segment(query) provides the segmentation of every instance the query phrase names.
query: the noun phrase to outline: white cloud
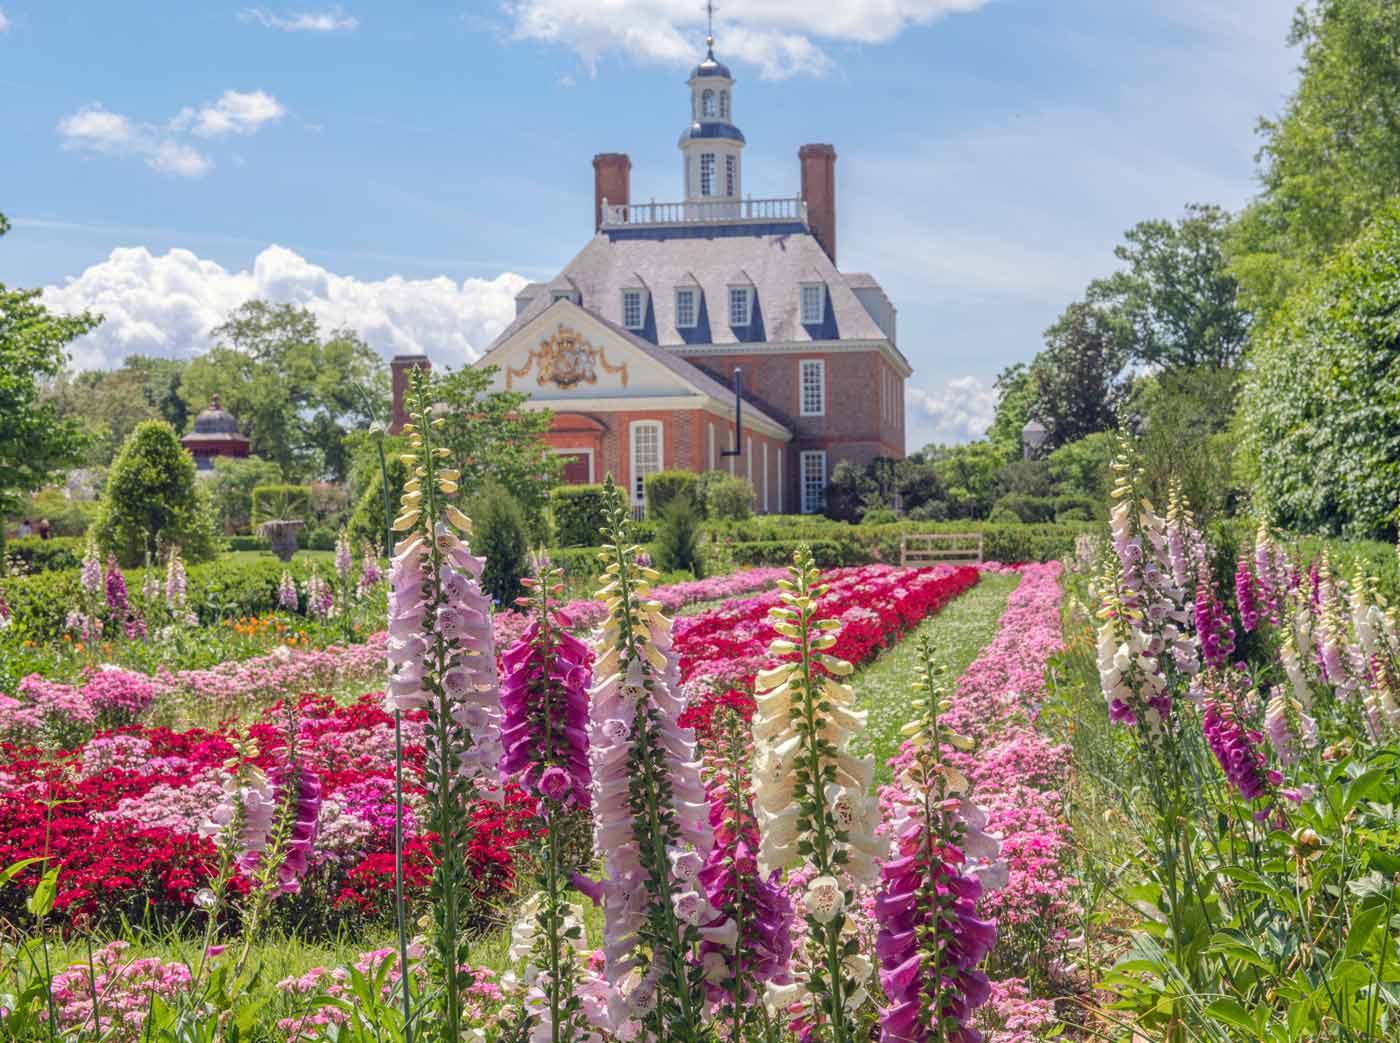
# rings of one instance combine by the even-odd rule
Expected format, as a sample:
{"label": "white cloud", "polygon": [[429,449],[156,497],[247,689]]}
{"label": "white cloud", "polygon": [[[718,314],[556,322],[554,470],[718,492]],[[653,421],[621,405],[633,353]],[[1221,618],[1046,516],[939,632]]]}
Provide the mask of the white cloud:
{"label": "white cloud", "polygon": [[197,110],[187,107],[181,110],[171,122],[171,129],[179,131],[189,129],[193,134],[203,137],[218,137],[229,133],[248,134],[255,132],[265,123],[274,122],[286,113],[286,108],[274,97],[261,90],[242,92],[230,89],[225,91],[216,102],[204,105]]}
{"label": "white cloud", "polygon": [[182,177],[200,177],[214,168],[214,160],[178,137],[187,133],[203,138],[216,138],[231,134],[247,135],[282,117],[287,110],[275,97],[261,90],[245,92],[226,89],[218,99],[199,108],[186,106],[164,125],[133,121],[125,115],[106,110],[100,105],[85,106],[59,122],[57,132],[67,150],[140,155],[153,170]]}
{"label": "white cloud", "polygon": [[8,31],[12,24],[5,12],[1,7],[0,9],[0,33]]}
{"label": "white cloud", "polygon": [[59,122],[57,131],[64,140],[65,147],[103,151],[121,150],[131,146],[136,137],[136,132],[131,122],[123,115],[106,111],[99,106],[87,106]]}
{"label": "white cloud", "polygon": [[[850,0],[818,7],[809,0],[758,0],[731,19],[727,14],[715,28],[722,55],[756,66],[765,78],[779,78],[799,73],[820,75],[828,71],[832,63],[820,42],[872,44],[885,43],[910,26],[930,22],[947,14],[978,9],[991,0]],[[701,5],[690,0],[617,0],[603,5],[594,0],[510,0],[503,5],[514,38],[563,44],[576,51],[591,74],[602,56],[612,54],[658,63],[681,64],[693,62],[705,28]]]}
{"label": "white cloud", "polygon": [[958,443],[983,438],[994,417],[997,399],[995,390],[976,376],[965,376],[953,379],[938,389],[909,387],[905,395],[911,437],[908,448],[915,449],[929,442]]}
{"label": "white cloud", "polygon": [[469,279],[459,283],[445,277],[413,280],[396,276],[370,281],[337,274],[310,262],[290,249],[273,245],[260,251],[249,270],[232,271],[181,248],[157,256],[142,247],[120,248],[63,285],[44,288],[44,304],[64,314],[85,310],[103,313],[105,322],[72,345],[74,365],[80,369],[112,368],[131,352],[185,358],[210,348],[209,330],[223,322],[234,308],[254,297],[308,307],[326,330],[344,326],[352,328],[383,355],[424,350],[439,364],[458,366],[475,359],[514,316],[514,297],[528,280],[509,271],[491,279]]}
{"label": "white cloud", "polygon": [[289,32],[301,31],[326,33],[341,31],[353,31],[358,28],[359,22],[355,16],[347,15],[342,7],[338,5],[330,10],[321,12],[298,12],[283,16],[275,14],[263,8],[246,8],[239,15],[239,20],[247,22],[256,22],[264,27]]}

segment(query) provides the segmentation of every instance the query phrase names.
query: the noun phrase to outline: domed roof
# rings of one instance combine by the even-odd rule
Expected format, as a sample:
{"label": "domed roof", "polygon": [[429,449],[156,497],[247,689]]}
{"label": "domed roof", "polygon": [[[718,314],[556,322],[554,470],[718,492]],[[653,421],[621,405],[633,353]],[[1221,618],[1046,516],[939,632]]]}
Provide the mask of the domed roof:
{"label": "domed roof", "polygon": [[691,71],[691,78],[704,77],[721,77],[732,80],[733,78],[728,67],[716,59],[713,53],[711,37],[710,45],[705,58]]}
{"label": "domed roof", "polygon": [[694,122],[681,134],[680,141],[682,145],[688,140],[719,139],[733,140],[743,144],[746,140],[742,132],[736,126],[726,121],[708,120]]}
{"label": "domed roof", "polygon": [[218,396],[214,395],[207,408],[198,414],[194,423],[194,433],[198,435],[230,435],[235,436],[239,435],[236,417],[221,408]]}

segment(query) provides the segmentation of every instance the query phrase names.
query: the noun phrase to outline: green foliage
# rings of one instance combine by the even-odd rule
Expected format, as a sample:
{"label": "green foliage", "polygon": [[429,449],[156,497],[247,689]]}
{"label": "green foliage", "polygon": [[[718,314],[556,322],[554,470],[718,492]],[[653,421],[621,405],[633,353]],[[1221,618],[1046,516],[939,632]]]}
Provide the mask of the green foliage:
{"label": "green foliage", "polygon": [[1103,309],[1104,334],[1135,361],[1168,369],[1202,366],[1227,367],[1237,364],[1243,354],[1249,332],[1251,314],[1239,304],[1239,288],[1225,261],[1224,248],[1231,217],[1216,205],[1192,204],[1178,221],[1152,220],[1141,222],[1124,234],[1125,243],[1115,248],[1115,255],[1127,268],[1090,284],[1086,300]]}
{"label": "green foliage", "polygon": [[251,452],[280,466],[284,480],[328,476],[343,480],[350,464],[344,438],[350,430],[369,426],[374,416],[388,413],[388,371],[380,356],[353,332],[344,328],[323,336],[312,312],[298,305],[249,300],[233,312],[226,322],[212,331],[216,346],[190,362],[182,378],[181,393],[193,415],[217,395],[251,440]]}
{"label": "green foliage", "polygon": [[1363,537],[1394,534],[1394,513],[1400,493],[1400,367],[1395,364],[1396,343],[1400,341],[1400,205],[1386,208],[1359,239],[1327,265],[1311,283],[1292,294],[1254,343],[1239,412],[1243,472],[1251,479],[1255,503],[1273,521],[1293,530]]}
{"label": "green foliage", "polygon": [[895,511],[887,508],[876,508],[865,513],[861,520],[861,525],[874,525],[894,523],[898,521],[898,516]]}
{"label": "green foliage", "polygon": [[88,466],[107,466],[138,423],[151,419],[166,419],[179,431],[185,430],[189,413],[179,391],[187,362],[135,355],[127,357],[117,369],[62,374],[48,393],[61,415],[80,424],[89,438],[85,461]]}
{"label": "green foliage", "polygon": [[473,529],[470,541],[473,552],[485,559],[486,564],[481,577],[482,590],[500,606],[509,607],[523,594],[522,579],[530,574],[528,555],[530,544],[524,515],[521,506],[512,493],[496,482],[488,480],[480,488],[469,509]]}
{"label": "green foliage", "polygon": [[1059,488],[1069,493],[1077,493],[1101,502],[1107,495],[1110,484],[1110,464],[1116,449],[1116,436],[1111,430],[1095,433],[1056,448],[1047,458],[1051,474]]}
{"label": "green foliage", "polygon": [[561,485],[551,491],[549,500],[556,544],[566,547],[580,546],[589,547],[598,545],[606,519],[608,498],[603,485]]}
{"label": "green foliage", "polygon": [[702,474],[696,493],[703,492],[705,503],[705,516],[714,519],[742,520],[752,516],[756,497],[752,485],[745,479],[722,472],[713,471]]}
{"label": "green foliage", "polygon": [[1002,526],[1019,524],[1021,520],[1015,511],[1009,507],[999,506],[993,509],[988,518],[989,523]]}
{"label": "green foliage", "polygon": [[221,533],[247,533],[252,527],[253,493],[260,486],[269,487],[279,483],[281,476],[280,468],[272,462],[252,456],[245,458],[216,457],[213,462],[213,474],[206,480],[217,525]]}
{"label": "green foliage", "polygon": [[273,520],[298,520],[309,522],[312,518],[309,486],[281,483],[254,487],[251,493],[251,523],[254,530],[263,522]]}
{"label": "green foliage", "polygon": [[704,576],[704,565],[701,552],[701,540],[700,517],[689,491],[680,491],[667,505],[662,515],[655,546],[655,566],[662,571],[689,571],[699,578]]}
{"label": "green foliage", "polygon": [[1235,508],[1239,498],[1233,464],[1235,441],[1228,432],[1236,406],[1240,381],[1239,371],[1227,368],[1202,367],[1168,371],[1136,381],[1126,411],[1137,419],[1139,452],[1145,472],[1146,487],[1153,501],[1166,504],[1170,479],[1176,478],[1198,518],[1207,519]]}
{"label": "green foliage", "polygon": [[6,542],[5,556],[22,563],[26,571],[35,572],[59,570],[79,567],[84,551],[84,541],[74,537],[56,537],[45,541],[35,536]]}
{"label": "green foliage", "polygon": [[997,522],[1046,523],[1054,521],[1057,508],[1057,500],[1048,496],[1036,496],[1020,493],[1009,493],[996,501],[988,521]]}
{"label": "green foliage", "polygon": [[179,545],[188,563],[211,559],[217,548],[207,493],[200,486],[193,457],[181,446],[173,428],[163,420],[140,423],[122,447],[109,474],[95,535],[102,550],[116,555],[124,567],[158,559],[163,548]]}
{"label": "green foliage", "polygon": [[929,463],[946,490],[947,517],[964,518],[986,517],[998,492],[998,477],[1005,461],[997,448],[987,440],[958,445],[926,447],[918,456]]}
{"label": "green foliage", "polygon": [[695,489],[697,482],[697,475],[692,472],[680,470],[668,470],[647,475],[644,480],[644,491],[647,517],[661,518],[671,503],[683,495],[689,499],[693,510],[696,508]]}
{"label": "green foliage", "polygon": [[1036,413],[1034,381],[1028,365],[1020,361],[1000,371],[993,384],[997,395],[997,406],[993,422],[986,432],[986,437],[1007,460],[1021,456],[1023,450],[1022,431],[1025,425]]}
{"label": "green foliage", "polygon": [[1036,356],[1030,367],[1030,413],[1046,427],[1049,434],[1041,452],[1114,427],[1125,386],[1120,377],[1128,355],[1123,345],[1122,321],[1102,308],[1075,301],[1045,333],[1046,348]]}
{"label": "green foliage", "polygon": [[[387,539],[386,528],[392,518],[386,519],[386,511],[378,452],[373,436],[358,443],[355,454],[355,465],[352,471],[351,489],[356,501],[348,523],[348,530],[354,544],[369,541],[373,546],[384,547]],[[385,468],[390,488],[390,510],[396,505],[403,486],[410,476],[410,469],[399,457],[410,450],[407,439],[400,436],[382,436],[384,440]]]}
{"label": "green foliage", "polygon": [[84,448],[83,434],[75,421],[62,419],[53,401],[43,395],[43,383],[59,374],[67,359],[67,345],[98,325],[100,318],[86,313],[75,316],[52,315],[40,302],[40,290],[10,290],[0,282],[0,516],[14,513],[20,507],[22,494],[40,489],[58,472],[79,462]]}
{"label": "green foliage", "polygon": [[1400,36],[1400,7],[1390,0],[1315,0],[1298,8],[1289,42],[1301,48],[1301,79],[1280,116],[1260,122],[1264,143],[1259,153],[1259,175],[1264,189],[1236,224],[1230,240],[1231,267],[1250,306],[1270,316],[1289,293],[1341,246],[1353,239],[1387,200],[1400,193],[1400,65],[1396,60],[1395,42]]}
{"label": "green foliage", "polygon": [[551,452],[541,436],[549,430],[553,415],[547,410],[525,408],[530,396],[522,392],[492,390],[497,367],[470,367],[430,377],[432,401],[445,407],[444,424],[438,430],[440,443],[451,451],[451,465],[461,471],[461,488],[470,495],[490,478],[513,493],[524,513],[532,542],[544,543],[548,535],[547,509],[550,491],[557,482],[563,466],[557,455]]}

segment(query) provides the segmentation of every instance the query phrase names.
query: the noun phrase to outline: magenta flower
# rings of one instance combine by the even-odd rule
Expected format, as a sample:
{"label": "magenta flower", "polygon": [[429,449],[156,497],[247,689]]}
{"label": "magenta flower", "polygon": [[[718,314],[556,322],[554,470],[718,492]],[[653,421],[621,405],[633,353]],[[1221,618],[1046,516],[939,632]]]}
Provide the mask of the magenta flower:
{"label": "magenta flower", "polygon": [[519,641],[501,657],[505,676],[500,690],[502,756],[499,769],[503,779],[516,778],[525,789],[572,806],[587,807],[589,798],[588,688],[592,680],[592,654],[583,642],[564,631],[553,618],[547,626],[536,618]]}
{"label": "magenta flower", "polygon": [[1218,762],[1227,779],[1245,799],[1250,800],[1266,795],[1271,780],[1266,778],[1264,758],[1255,745],[1264,739],[1261,734],[1247,730],[1236,720],[1234,707],[1227,702],[1211,699],[1206,702],[1202,720],[1203,731],[1208,745]]}
{"label": "magenta flower", "polygon": [[114,559],[109,559],[105,589],[107,604],[114,618],[124,619],[129,609],[128,591],[124,576]]}
{"label": "magenta flower", "polygon": [[1252,632],[1260,623],[1260,614],[1256,598],[1257,586],[1247,558],[1242,553],[1237,563],[1235,578],[1236,602],[1243,628],[1247,632]]}
{"label": "magenta flower", "polygon": [[278,607],[290,612],[296,612],[299,606],[299,597],[296,584],[288,570],[284,569],[279,581],[277,602]]}
{"label": "magenta flower", "polygon": [[1229,611],[1218,597],[1214,586],[1203,581],[1198,585],[1195,603],[1195,625],[1201,648],[1203,658],[1207,666],[1217,669],[1225,668],[1235,649],[1233,628]]}
{"label": "magenta flower", "polygon": [[322,785],[318,775],[299,764],[293,763],[274,770],[271,776],[278,806],[287,801],[287,814],[290,827],[283,847],[281,864],[277,867],[278,889],[283,893],[297,893],[300,889],[300,882],[308,870],[317,835],[322,796]]}

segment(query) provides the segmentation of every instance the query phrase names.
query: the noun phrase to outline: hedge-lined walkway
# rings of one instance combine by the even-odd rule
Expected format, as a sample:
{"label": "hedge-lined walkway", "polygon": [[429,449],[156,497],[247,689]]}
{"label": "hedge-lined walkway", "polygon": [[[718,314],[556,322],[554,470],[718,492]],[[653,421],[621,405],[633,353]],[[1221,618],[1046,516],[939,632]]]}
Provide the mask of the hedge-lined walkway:
{"label": "hedge-lined walkway", "polygon": [[875,754],[877,783],[891,781],[887,761],[900,749],[900,729],[909,718],[909,704],[913,696],[909,686],[916,677],[918,638],[926,634],[949,671],[950,682],[960,676],[996,634],[997,624],[1006,607],[1008,596],[1020,580],[1018,573],[983,572],[978,584],[951,601],[941,611],[926,619],[857,673],[853,680],[856,691],[869,713],[865,751]]}

